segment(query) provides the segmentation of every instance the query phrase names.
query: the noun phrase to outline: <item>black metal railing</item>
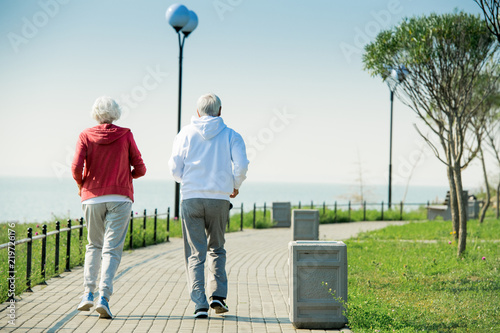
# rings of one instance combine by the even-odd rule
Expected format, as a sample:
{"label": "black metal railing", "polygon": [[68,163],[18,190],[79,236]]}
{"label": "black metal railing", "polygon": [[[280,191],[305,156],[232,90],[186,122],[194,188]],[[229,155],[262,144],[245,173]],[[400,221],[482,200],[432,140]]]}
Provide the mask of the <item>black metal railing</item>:
{"label": "black metal railing", "polygon": [[[425,203],[405,203],[401,201],[399,204],[392,204],[390,209],[383,201],[379,203],[359,202],[354,203],[350,201],[346,203],[339,203],[336,201],[332,204],[326,204],[325,200],[322,204],[315,204],[312,200],[308,206],[303,206],[300,200],[297,205],[291,205],[291,209],[316,209],[320,211],[321,217],[327,213],[327,209],[333,210],[334,220],[336,222],[340,214],[340,210],[345,207],[347,216],[346,221],[353,221],[351,217],[351,212],[362,210],[362,219],[356,219],[356,221],[367,221],[367,208],[372,207],[380,212],[376,220],[384,220],[384,212],[387,216],[387,211],[390,210],[395,219],[403,220],[405,213],[405,208],[420,207],[429,207],[430,203],[429,201]],[[252,218],[252,228],[256,229],[256,212],[259,210],[263,212],[264,219],[266,219],[268,208],[266,202],[262,206],[258,206],[255,202],[253,205]],[[233,207],[235,211],[239,210],[240,220],[240,230],[243,230],[244,220],[244,207],[242,202],[240,207]],[[228,222],[227,229],[229,232],[230,226]],[[394,212],[395,212],[400,213],[396,217]],[[233,216],[237,214],[236,212]]]}
{"label": "black metal railing", "polygon": [[147,211],[145,208],[142,216],[134,216],[134,211],[131,211],[130,219],[129,224],[129,240],[128,249],[134,249],[134,238],[133,240],[134,232],[134,219],[142,219],[142,247],[147,247],[147,242],[146,238],[147,222],[148,218],[153,218],[153,244],[158,244],[158,217],[162,216],[166,216],[166,236],[163,242],[170,242],[170,208],[169,206],[166,213],[159,214],[156,208],[153,215],[147,215]]}
{"label": "black metal railing", "polygon": [[[55,261],[54,266],[56,275],[59,271],[60,243],[60,233],[67,232],[66,270],[66,271],[70,271],[71,250],[71,229],[81,229],[80,234],[80,241],[82,241],[83,218],[81,217],[79,225],[71,226],[71,220],[68,220],[68,227],[61,229],[59,220],[56,223],[56,230],[48,233],[46,224],[42,226],[42,234],[33,236],[33,231],[31,227],[27,229],[27,238],[16,240],[13,244],[7,243],[0,245],[0,250],[4,248],[8,248],[13,245],[13,249],[18,245],[26,243],[27,252],[26,257],[26,291],[31,292],[32,283],[31,283],[33,256],[33,242],[39,239],[42,239],[41,260],[41,268],[40,268],[42,279],[42,283],[45,283],[46,277],[47,247],[47,238],[52,235],[56,234],[55,245],[55,251],[54,255]],[[11,258],[8,258],[9,262]]]}
{"label": "black metal railing", "polygon": [[[83,249],[84,244],[83,239],[84,219],[80,217],[78,225],[72,225],[72,219],[67,219],[67,228],[61,228],[61,221],[56,221],[54,231],[47,232],[47,225],[43,224],[41,234],[33,236],[33,228],[27,228],[27,237],[22,239],[0,245],[0,250],[7,248],[15,257],[15,246],[26,243],[26,289],[23,291],[32,292],[32,278],[34,257],[33,248],[33,243],[41,239],[40,264],[41,262],[40,272],[41,280],[40,284],[46,284],[47,274],[47,239],[53,235],[55,236],[54,265],[54,276],[58,276],[59,272],[61,245],[61,234],[66,232],[65,272],[71,272],[71,259],[74,254],[71,246],[72,236],[72,230],[79,229],[78,239],[79,243],[78,250],[81,259],[78,264],[82,266],[84,262]],[[134,249],[133,238],[133,220],[139,218],[143,219],[142,246],[146,247],[146,234],[147,218],[152,217],[154,225],[153,228],[153,243],[157,245],[158,241],[157,231],[159,216],[166,216],[166,236],[163,242],[169,242],[170,224],[170,208],[168,208],[167,213],[159,214],[156,208],[153,215],[148,216],[145,209],[143,216],[134,217],[134,213],[131,212],[130,222],[129,245],[129,249]],[[9,261],[7,267],[10,267],[11,256],[6,257]],[[9,275],[14,272],[14,269],[9,269]]]}

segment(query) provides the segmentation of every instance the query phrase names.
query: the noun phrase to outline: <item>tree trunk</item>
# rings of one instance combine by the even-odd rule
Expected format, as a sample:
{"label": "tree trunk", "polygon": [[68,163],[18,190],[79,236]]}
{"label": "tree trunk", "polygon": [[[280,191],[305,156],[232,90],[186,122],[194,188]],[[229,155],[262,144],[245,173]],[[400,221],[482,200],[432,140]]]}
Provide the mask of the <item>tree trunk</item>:
{"label": "tree trunk", "polygon": [[459,219],[457,199],[456,190],[455,179],[453,173],[453,168],[450,166],[448,166],[448,177],[450,188],[449,196],[449,200],[448,204],[450,208],[454,235],[455,239],[458,239],[459,233]]}
{"label": "tree trunk", "polygon": [[500,181],[497,186],[497,192],[496,209],[496,218],[499,219],[500,217]]}
{"label": "tree trunk", "polygon": [[467,205],[466,200],[468,199],[463,196],[463,190],[461,174],[461,170],[459,162],[455,162],[453,171],[455,178],[456,193],[457,193],[456,197],[458,205],[459,225],[459,229],[458,248],[457,255],[460,256],[462,255],[466,248],[467,226]]}
{"label": "tree trunk", "polygon": [[480,154],[480,158],[481,160],[484,177],[485,184],[486,190],[485,188],[486,195],[486,199],[484,204],[481,210],[479,218],[479,223],[483,223],[485,216],[487,210],[490,204],[491,196],[490,192],[490,188],[488,180],[487,173],[484,156],[482,148],[479,149]]}

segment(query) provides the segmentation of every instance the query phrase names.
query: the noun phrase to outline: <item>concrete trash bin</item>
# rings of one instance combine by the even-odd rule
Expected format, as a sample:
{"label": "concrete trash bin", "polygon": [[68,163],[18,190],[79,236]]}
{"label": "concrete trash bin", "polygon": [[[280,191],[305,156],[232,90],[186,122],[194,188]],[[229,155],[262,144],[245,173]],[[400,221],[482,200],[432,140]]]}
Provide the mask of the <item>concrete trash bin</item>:
{"label": "concrete trash bin", "polygon": [[[339,299],[347,302],[347,248],[343,242],[329,241],[291,241],[289,245],[289,317],[294,327],[301,329],[318,329],[343,328],[347,323],[347,319],[343,313],[344,307]],[[330,288],[335,297],[330,292]]]}
{"label": "concrete trash bin", "polygon": [[295,209],[292,212],[292,240],[319,240],[319,210]]}
{"label": "concrete trash bin", "polygon": [[288,229],[291,225],[291,203],[289,202],[273,202],[272,205],[271,216],[271,220],[274,224],[275,223],[274,227],[288,227]]}

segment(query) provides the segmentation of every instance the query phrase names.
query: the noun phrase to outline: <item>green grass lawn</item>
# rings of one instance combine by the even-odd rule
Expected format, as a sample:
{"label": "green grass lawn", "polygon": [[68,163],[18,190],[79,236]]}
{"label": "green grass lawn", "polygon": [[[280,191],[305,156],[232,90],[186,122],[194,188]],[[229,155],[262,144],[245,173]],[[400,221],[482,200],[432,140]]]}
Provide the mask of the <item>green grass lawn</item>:
{"label": "green grass lawn", "polygon": [[333,223],[340,222],[363,221],[397,220],[425,220],[427,215],[427,211],[425,206],[421,206],[415,209],[401,211],[400,206],[398,205],[394,205],[393,209],[383,211],[375,209],[368,209],[364,210],[361,208],[357,208],[349,210],[345,207],[336,210],[331,208],[327,209],[323,212],[323,209],[319,209],[320,215],[320,223]]}
{"label": "green grass lawn", "polygon": [[476,219],[468,222],[467,250],[461,258],[457,257],[457,244],[453,236],[451,222],[436,221],[426,222],[416,222],[401,226],[393,226],[380,230],[360,234],[357,238],[346,241],[348,252],[348,290],[347,315],[350,327],[356,332],[500,332],[500,221],[490,218],[480,225]]}

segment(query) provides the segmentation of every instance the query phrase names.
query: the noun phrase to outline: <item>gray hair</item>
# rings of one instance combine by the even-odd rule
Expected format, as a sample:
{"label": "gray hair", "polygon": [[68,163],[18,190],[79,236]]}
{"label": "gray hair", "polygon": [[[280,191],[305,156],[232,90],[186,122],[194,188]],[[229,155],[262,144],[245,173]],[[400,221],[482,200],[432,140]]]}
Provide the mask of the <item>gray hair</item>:
{"label": "gray hair", "polygon": [[207,116],[218,117],[221,106],[221,101],[218,96],[212,93],[208,93],[208,94],[203,95],[198,99],[197,104],[198,111],[201,117],[202,116]]}
{"label": "gray hair", "polygon": [[91,114],[92,118],[96,120],[97,122],[101,124],[105,123],[110,124],[114,121],[118,120],[121,115],[121,111],[120,107],[115,100],[110,97],[106,96],[100,96],[95,102],[92,108]]}

